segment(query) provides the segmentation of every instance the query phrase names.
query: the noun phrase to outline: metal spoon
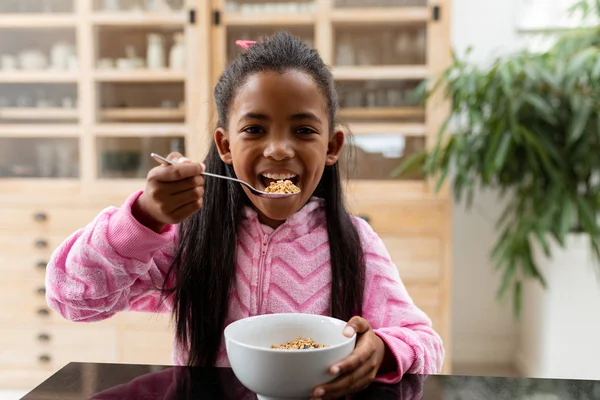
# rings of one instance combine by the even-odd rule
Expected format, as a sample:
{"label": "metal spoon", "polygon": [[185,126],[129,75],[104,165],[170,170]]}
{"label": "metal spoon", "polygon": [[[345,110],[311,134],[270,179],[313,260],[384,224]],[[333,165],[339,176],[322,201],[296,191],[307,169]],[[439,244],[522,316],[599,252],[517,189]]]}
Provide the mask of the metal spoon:
{"label": "metal spoon", "polygon": [[[257,189],[252,186],[246,182],[235,178],[214,174],[206,172],[203,172],[202,175],[228,180],[232,181],[237,182],[248,187],[251,192],[255,195],[260,197],[273,199],[284,198],[292,196],[299,193],[268,193]],[[165,163],[170,165],[174,165],[173,162],[155,153],[151,153],[151,157],[160,162]]]}

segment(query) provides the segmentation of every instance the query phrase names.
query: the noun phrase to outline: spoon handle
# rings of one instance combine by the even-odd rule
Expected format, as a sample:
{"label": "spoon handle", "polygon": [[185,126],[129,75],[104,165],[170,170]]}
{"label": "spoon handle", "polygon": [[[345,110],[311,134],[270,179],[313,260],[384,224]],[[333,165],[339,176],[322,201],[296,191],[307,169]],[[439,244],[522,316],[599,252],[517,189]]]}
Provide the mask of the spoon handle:
{"label": "spoon handle", "polygon": [[210,173],[206,172],[203,172],[202,175],[214,177],[224,179],[229,180],[243,184],[248,186],[249,185],[245,182],[238,179],[226,176],[215,174]]}
{"label": "spoon handle", "polygon": [[[250,187],[247,183],[238,179],[226,176],[204,172],[203,171],[202,175],[229,180],[243,184],[249,187]],[[167,163],[171,165],[175,164],[171,161],[155,153],[151,153],[151,157],[152,157],[160,161]]]}

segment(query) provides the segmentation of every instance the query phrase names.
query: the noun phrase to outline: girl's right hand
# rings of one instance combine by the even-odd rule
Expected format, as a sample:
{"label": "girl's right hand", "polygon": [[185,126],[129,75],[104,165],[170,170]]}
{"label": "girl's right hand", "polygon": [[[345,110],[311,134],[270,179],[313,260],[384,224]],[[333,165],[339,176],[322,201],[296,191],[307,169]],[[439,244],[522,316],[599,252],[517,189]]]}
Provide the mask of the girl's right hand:
{"label": "girl's right hand", "polygon": [[204,178],[201,174],[206,169],[203,163],[194,163],[178,153],[172,153],[166,158],[177,163],[173,165],[161,165],[154,168],[148,173],[145,190],[134,204],[132,210],[134,217],[142,224],[158,233],[162,232],[166,225],[179,223],[187,219],[202,207],[204,188]]}

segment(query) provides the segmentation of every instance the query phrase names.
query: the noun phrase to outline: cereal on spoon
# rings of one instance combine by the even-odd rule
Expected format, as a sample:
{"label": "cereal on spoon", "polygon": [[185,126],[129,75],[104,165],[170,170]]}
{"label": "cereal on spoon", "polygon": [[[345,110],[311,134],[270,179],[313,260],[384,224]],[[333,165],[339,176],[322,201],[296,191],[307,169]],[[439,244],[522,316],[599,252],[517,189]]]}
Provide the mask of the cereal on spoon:
{"label": "cereal on spoon", "polygon": [[279,180],[275,182],[271,182],[269,186],[265,190],[266,193],[290,194],[300,193],[300,189],[289,180]]}

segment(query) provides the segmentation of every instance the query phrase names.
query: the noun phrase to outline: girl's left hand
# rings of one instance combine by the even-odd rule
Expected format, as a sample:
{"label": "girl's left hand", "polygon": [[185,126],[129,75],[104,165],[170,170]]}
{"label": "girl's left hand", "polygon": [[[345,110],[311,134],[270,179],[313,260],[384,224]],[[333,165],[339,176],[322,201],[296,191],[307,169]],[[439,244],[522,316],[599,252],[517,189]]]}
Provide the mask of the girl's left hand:
{"label": "girl's left hand", "polygon": [[339,375],[337,379],[328,384],[316,388],[313,392],[313,400],[320,399],[337,399],[344,396],[364,390],[375,378],[380,367],[384,359],[385,351],[385,343],[374,332],[368,321],[360,317],[353,317],[348,323],[344,330],[344,336],[351,337],[356,331],[357,337],[357,342],[354,350],[349,357],[337,364],[332,366],[330,370],[332,375]]}

